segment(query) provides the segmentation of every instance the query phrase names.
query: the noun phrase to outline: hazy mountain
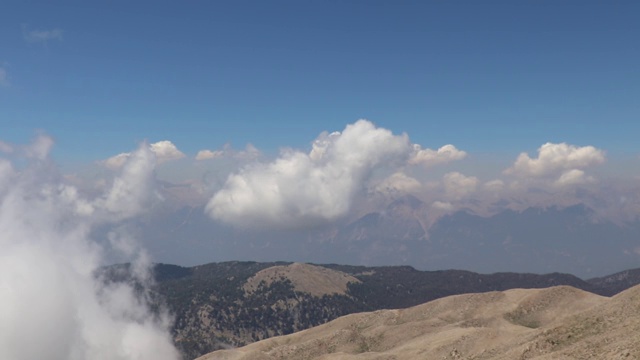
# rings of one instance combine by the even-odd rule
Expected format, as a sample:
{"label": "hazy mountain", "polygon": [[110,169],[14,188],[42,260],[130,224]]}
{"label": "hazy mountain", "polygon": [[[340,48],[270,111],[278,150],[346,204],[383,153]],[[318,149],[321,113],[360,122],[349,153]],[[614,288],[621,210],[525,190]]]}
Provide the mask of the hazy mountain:
{"label": "hazy mountain", "polygon": [[609,296],[616,294],[630,287],[640,284],[640,269],[630,269],[632,270],[627,270],[610,275],[602,277],[589,279],[588,282],[598,289],[598,293]]}
{"label": "hazy mountain", "polygon": [[516,289],[499,292],[451,296],[403,310],[387,310],[349,315],[306,331],[261,341],[239,349],[217,351],[198,359],[206,360],[365,359],[394,359],[398,360],[433,359],[635,359],[640,357],[640,336],[637,331],[640,326],[640,312],[637,305],[640,287],[634,287],[611,298],[602,297],[567,286],[542,289]]}
{"label": "hazy mountain", "polygon": [[323,263],[338,263],[369,266],[398,265],[409,265],[422,270],[459,269],[487,273],[502,271],[529,272],[535,273],[564,272],[587,278],[604,275],[640,266],[640,253],[637,240],[640,236],[640,221],[628,223],[616,223],[598,218],[592,209],[582,205],[569,207],[529,208],[522,211],[502,210],[490,216],[482,216],[467,210],[459,211],[439,217],[437,221],[430,223],[432,208],[415,197],[405,196],[390,203],[379,211],[371,212],[351,221],[346,221],[309,228],[264,229],[256,230],[239,229],[216,223],[206,216],[202,207],[185,207],[177,209],[159,209],[131,224],[157,261],[190,265],[212,261],[225,261],[241,259],[257,261],[293,261]]}

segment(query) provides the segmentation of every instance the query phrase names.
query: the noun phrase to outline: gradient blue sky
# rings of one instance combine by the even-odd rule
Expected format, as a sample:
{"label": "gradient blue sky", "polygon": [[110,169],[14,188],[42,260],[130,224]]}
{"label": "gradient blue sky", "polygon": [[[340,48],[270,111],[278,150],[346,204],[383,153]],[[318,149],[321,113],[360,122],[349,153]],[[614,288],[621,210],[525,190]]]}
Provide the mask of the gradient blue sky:
{"label": "gradient blue sky", "polygon": [[[57,143],[53,156],[60,162],[102,159],[133,148],[142,140],[171,140],[190,157],[202,148],[215,149],[228,142],[239,148],[250,142],[267,153],[283,146],[306,148],[319,132],[338,130],[362,117],[396,133],[407,132],[413,142],[433,148],[450,143],[469,152],[504,153],[513,158],[521,151],[533,152],[546,141],[596,146],[611,154],[640,154],[640,3],[636,1],[292,1],[126,1],[95,2],[79,1],[4,1],[0,13],[0,97],[0,140],[16,143],[27,143],[39,128],[54,137]],[[33,39],[34,31],[46,32],[48,39]]]}

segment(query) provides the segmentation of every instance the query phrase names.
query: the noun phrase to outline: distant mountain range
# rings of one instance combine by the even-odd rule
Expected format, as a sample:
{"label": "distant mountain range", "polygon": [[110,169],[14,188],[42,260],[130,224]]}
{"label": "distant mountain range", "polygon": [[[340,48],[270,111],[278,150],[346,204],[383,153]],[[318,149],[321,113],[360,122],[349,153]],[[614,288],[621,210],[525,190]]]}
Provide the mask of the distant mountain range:
{"label": "distant mountain range", "polygon": [[[176,318],[173,330],[174,339],[186,359],[191,359],[217,349],[240,346],[270,337],[287,334],[319,325],[348,314],[385,309],[406,308],[451,295],[497,291],[519,288],[544,288],[560,285],[567,285],[597,294],[611,296],[640,282],[640,269],[630,270],[604,277],[584,280],[570,274],[554,273],[542,275],[526,273],[505,273],[483,274],[460,270],[420,271],[408,266],[373,267],[338,265],[319,265],[284,262],[240,262],[234,261],[189,267],[161,264],[155,265],[153,271],[156,282],[152,289],[154,305],[167,307]],[[110,281],[130,281],[127,264],[104,268],[105,278]]]}
{"label": "distant mountain range", "polygon": [[421,270],[460,269],[485,273],[508,271],[540,273],[557,272],[569,273],[586,278],[605,275],[626,269],[640,267],[640,221],[617,223],[599,218],[593,210],[583,205],[567,207],[529,208],[519,211],[505,209],[496,211],[492,216],[477,215],[470,210],[462,210],[433,219],[431,206],[412,196],[405,196],[391,202],[379,211],[368,213],[354,220],[301,229],[237,229],[214,222],[206,216],[202,208],[194,207],[156,211],[133,224],[154,258],[161,262],[187,264],[244,259],[256,261],[294,261],[318,263],[338,263],[370,266],[409,265]]}

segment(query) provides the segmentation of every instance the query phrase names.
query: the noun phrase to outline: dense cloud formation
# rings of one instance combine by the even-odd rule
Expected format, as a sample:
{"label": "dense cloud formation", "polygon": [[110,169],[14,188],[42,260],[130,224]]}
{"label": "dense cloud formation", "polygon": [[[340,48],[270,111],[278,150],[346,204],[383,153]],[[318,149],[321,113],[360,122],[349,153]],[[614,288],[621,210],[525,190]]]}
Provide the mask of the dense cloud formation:
{"label": "dense cloud formation", "polygon": [[[228,177],[225,184],[211,198],[206,208],[207,213],[214,219],[241,226],[269,225],[290,226],[305,226],[309,224],[335,220],[349,214],[359,195],[369,196],[365,201],[376,202],[380,195],[385,199],[411,194],[428,201],[437,201],[437,209],[454,211],[474,203],[477,211],[491,207],[490,203],[508,198],[520,204],[529,203],[533,206],[545,206],[557,192],[595,183],[596,179],[587,173],[587,168],[605,162],[605,152],[592,146],[580,147],[563,143],[546,143],[539,148],[537,157],[532,158],[526,153],[521,153],[513,165],[502,172],[506,177],[487,181],[455,171],[446,172],[440,180],[426,180],[423,169],[464,159],[468,154],[448,143],[435,151],[410,142],[407,135],[394,135],[389,130],[378,128],[369,121],[361,120],[338,132],[323,132],[314,140],[308,153],[290,149],[284,150],[277,159],[268,163],[251,163]],[[203,159],[220,156],[216,153],[202,153],[197,156]],[[565,196],[562,205],[576,202]],[[544,193],[551,194],[549,199]]]}
{"label": "dense cloud formation", "polygon": [[[94,226],[136,215],[143,209],[140,203],[151,199],[155,156],[146,145],[131,154],[106,194],[93,198],[84,198],[76,188],[64,182],[47,158],[48,151],[53,143],[49,137],[41,136],[23,152],[29,156],[26,164],[20,159],[20,166],[0,157],[0,269],[0,359],[24,360],[41,359],[64,360],[177,360],[178,355],[170,340],[166,316],[152,314],[129,285],[106,285],[95,279],[95,272],[102,263],[102,255],[105,249],[89,238]],[[109,235],[115,242],[128,243],[127,254],[144,261],[147,257],[139,252],[125,231]],[[145,264],[139,261],[137,268],[143,281]]]}
{"label": "dense cloud formation", "polygon": [[473,193],[476,189],[479,181],[476,177],[470,176],[468,177],[458,172],[451,172],[443,175],[443,182],[446,196],[450,199],[458,200]]}
{"label": "dense cloud formation", "polygon": [[605,159],[604,151],[591,146],[578,147],[564,143],[555,144],[553,143],[547,143],[538,148],[538,158],[530,158],[527,153],[521,153],[512,167],[504,172],[509,175],[513,175],[520,178],[550,178],[555,179],[555,185],[567,185],[578,184],[592,181],[593,178],[586,176],[583,169],[595,165],[603,163]]}
{"label": "dense cloud formation", "polygon": [[361,120],[346,127],[343,132],[323,133],[314,142],[310,153],[293,150],[284,150],[277,159],[270,163],[264,164],[255,163],[242,169],[238,173],[230,175],[222,189],[216,193],[207,205],[207,211],[214,218],[235,224],[262,223],[285,226],[295,226],[296,224],[335,219],[347,213],[356,194],[363,191],[365,183],[376,168],[398,164],[404,164],[412,154],[413,148],[406,134],[394,135],[389,130],[378,128],[369,121]]}

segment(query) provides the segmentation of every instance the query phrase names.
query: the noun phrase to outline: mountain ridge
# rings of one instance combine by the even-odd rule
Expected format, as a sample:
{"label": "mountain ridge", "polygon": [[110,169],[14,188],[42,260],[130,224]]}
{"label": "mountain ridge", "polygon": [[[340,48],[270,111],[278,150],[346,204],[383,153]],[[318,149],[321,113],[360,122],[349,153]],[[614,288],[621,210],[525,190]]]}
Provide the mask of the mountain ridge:
{"label": "mountain ridge", "polygon": [[[599,278],[584,280],[570,274],[554,273],[547,274],[505,273],[483,274],[460,270],[421,271],[409,266],[394,266],[372,267],[332,264],[303,264],[288,262],[274,262],[266,263],[233,261],[206,264],[188,268],[175,265],[156,264],[152,270],[156,281],[152,289],[155,308],[166,307],[176,318],[172,332],[175,342],[187,360],[220,348],[241,346],[275,336],[284,335],[314,327],[348,314],[385,309],[402,309],[449,296],[467,293],[482,293],[519,288],[546,288],[559,285],[568,285],[594,293],[609,295],[640,281],[640,277],[633,277],[628,274],[640,274],[640,269],[630,270],[627,275],[613,274],[605,279]],[[324,292],[312,293],[295,285],[312,278],[318,284],[329,284]],[[111,266],[111,274],[104,276],[115,281],[127,281],[123,270],[126,266]],[[271,274],[253,281],[260,272]],[[251,284],[252,291],[246,292],[247,284]],[[348,280],[336,285],[336,279]],[[291,274],[302,275],[298,280]]]}
{"label": "mountain ridge", "polygon": [[628,289],[611,298],[603,297],[568,286],[558,286],[544,289],[521,289],[450,296],[401,310],[386,310],[348,315],[311,329],[297,333],[265,340],[237,349],[215,351],[196,360],[270,360],[303,359],[343,360],[352,359],[368,360],[381,359],[407,360],[428,358],[481,360],[486,359],[583,359],[587,358],[628,359],[640,357],[640,336],[636,330],[640,327],[640,310],[636,304],[640,294],[640,285]]}
{"label": "mountain ridge", "polygon": [[363,211],[360,215],[307,229],[262,229],[258,230],[234,228],[211,220],[206,214],[203,207],[192,207],[159,210],[133,225],[153,258],[160,262],[193,265],[214,261],[218,262],[242,259],[263,262],[283,261],[324,264],[337,263],[371,266],[409,265],[421,270],[462,269],[482,273],[489,273],[509,271],[535,273],[561,272],[574,274],[584,278],[599,277],[640,266],[640,251],[637,246],[637,240],[640,235],[640,218],[621,223],[609,220],[591,207],[584,205],[513,208],[507,203],[500,203],[489,209],[468,208],[455,211],[450,211],[414,197],[407,196],[388,200],[374,211]]}

